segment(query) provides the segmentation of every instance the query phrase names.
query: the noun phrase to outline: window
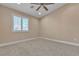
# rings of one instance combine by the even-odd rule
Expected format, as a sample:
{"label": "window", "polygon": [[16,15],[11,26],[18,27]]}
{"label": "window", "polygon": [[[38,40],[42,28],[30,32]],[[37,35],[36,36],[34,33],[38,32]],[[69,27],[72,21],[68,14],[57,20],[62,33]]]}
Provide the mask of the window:
{"label": "window", "polygon": [[22,32],[26,32],[30,29],[28,29],[29,22],[28,18],[15,16],[13,18],[13,28],[14,32],[20,32],[18,31]]}
{"label": "window", "polygon": [[24,31],[28,31],[28,19],[27,18],[23,18],[22,21],[22,30]]}

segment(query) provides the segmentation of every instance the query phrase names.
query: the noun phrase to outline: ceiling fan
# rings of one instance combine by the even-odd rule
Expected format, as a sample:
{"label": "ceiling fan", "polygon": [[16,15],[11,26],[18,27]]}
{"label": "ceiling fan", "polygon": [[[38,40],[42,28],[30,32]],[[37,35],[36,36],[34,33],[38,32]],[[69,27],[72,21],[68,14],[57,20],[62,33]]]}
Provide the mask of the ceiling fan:
{"label": "ceiling fan", "polygon": [[[42,7],[47,11],[48,11],[48,7],[47,9],[46,5],[50,5],[55,3],[32,3],[30,4],[39,5],[37,9],[35,10],[37,11]],[[35,6],[30,6],[33,8]]]}

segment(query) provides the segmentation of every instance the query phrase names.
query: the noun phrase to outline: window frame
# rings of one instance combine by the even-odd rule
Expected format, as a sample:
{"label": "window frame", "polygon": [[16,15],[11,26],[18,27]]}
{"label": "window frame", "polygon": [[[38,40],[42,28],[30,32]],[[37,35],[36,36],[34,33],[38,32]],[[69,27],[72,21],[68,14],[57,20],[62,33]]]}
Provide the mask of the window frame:
{"label": "window frame", "polygon": [[[21,32],[29,32],[29,18],[24,16],[21,17]],[[22,24],[23,25],[22,21],[23,23],[22,19],[25,18],[28,20],[28,31],[26,31],[22,30],[23,28]]]}
{"label": "window frame", "polygon": [[[13,18],[12,21],[13,19],[12,24],[12,31],[15,32],[29,32],[29,18],[25,16],[17,16],[15,15],[11,18]],[[21,18],[21,30],[14,30],[14,16],[19,17]],[[27,31],[23,30],[22,29],[23,28],[22,24],[23,26],[22,19],[25,18],[28,20],[28,30]]]}

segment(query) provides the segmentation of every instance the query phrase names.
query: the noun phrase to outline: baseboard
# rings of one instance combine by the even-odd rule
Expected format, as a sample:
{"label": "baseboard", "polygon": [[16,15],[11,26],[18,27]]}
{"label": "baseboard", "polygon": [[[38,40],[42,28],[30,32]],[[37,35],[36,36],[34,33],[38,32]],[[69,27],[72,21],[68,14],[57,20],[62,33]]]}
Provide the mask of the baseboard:
{"label": "baseboard", "polygon": [[11,45],[20,43],[32,40],[39,38],[40,37],[36,37],[34,38],[30,38],[22,40],[21,40],[10,42],[0,44],[0,47],[3,47]]}
{"label": "baseboard", "polygon": [[30,38],[22,40],[10,42],[0,44],[0,47],[3,47],[16,44],[28,41],[34,40],[39,38],[42,39],[50,40],[51,41],[61,43],[74,46],[78,46],[79,48],[79,44],[77,43],[65,41],[54,39],[52,39],[44,37],[37,37],[33,38]]}
{"label": "baseboard", "polygon": [[77,43],[66,41],[54,39],[52,39],[44,37],[40,37],[40,38],[52,41],[65,44],[74,46],[78,46],[79,48],[79,44]]}

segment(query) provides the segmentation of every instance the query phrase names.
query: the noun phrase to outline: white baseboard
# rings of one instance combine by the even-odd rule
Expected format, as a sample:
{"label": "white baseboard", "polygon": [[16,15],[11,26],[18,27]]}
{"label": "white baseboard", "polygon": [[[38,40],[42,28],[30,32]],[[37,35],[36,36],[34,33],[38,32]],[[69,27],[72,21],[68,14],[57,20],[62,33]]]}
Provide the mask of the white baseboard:
{"label": "white baseboard", "polygon": [[55,39],[52,39],[44,37],[40,37],[40,38],[52,41],[65,44],[74,46],[78,46],[79,48],[79,44],[77,43],[66,41],[59,40]]}
{"label": "white baseboard", "polygon": [[0,44],[0,47],[3,47],[15,44],[24,42],[32,40],[39,38],[40,37],[36,37],[34,38],[30,38],[22,40],[21,40],[10,42]]}
{"label": "white baseboard", "polygon": [[40,39],[44,39],[56,42],[65,44],[74,46],[78,46],[79,48],[79,44],[77,43],[65,41],[53,39],[48,38],[44,37],[36,37],[34,38],[30,38],[22,40],[10,42],[0,44],[0,47],[3,47],[16,44],[28,41],[40,38]]}

